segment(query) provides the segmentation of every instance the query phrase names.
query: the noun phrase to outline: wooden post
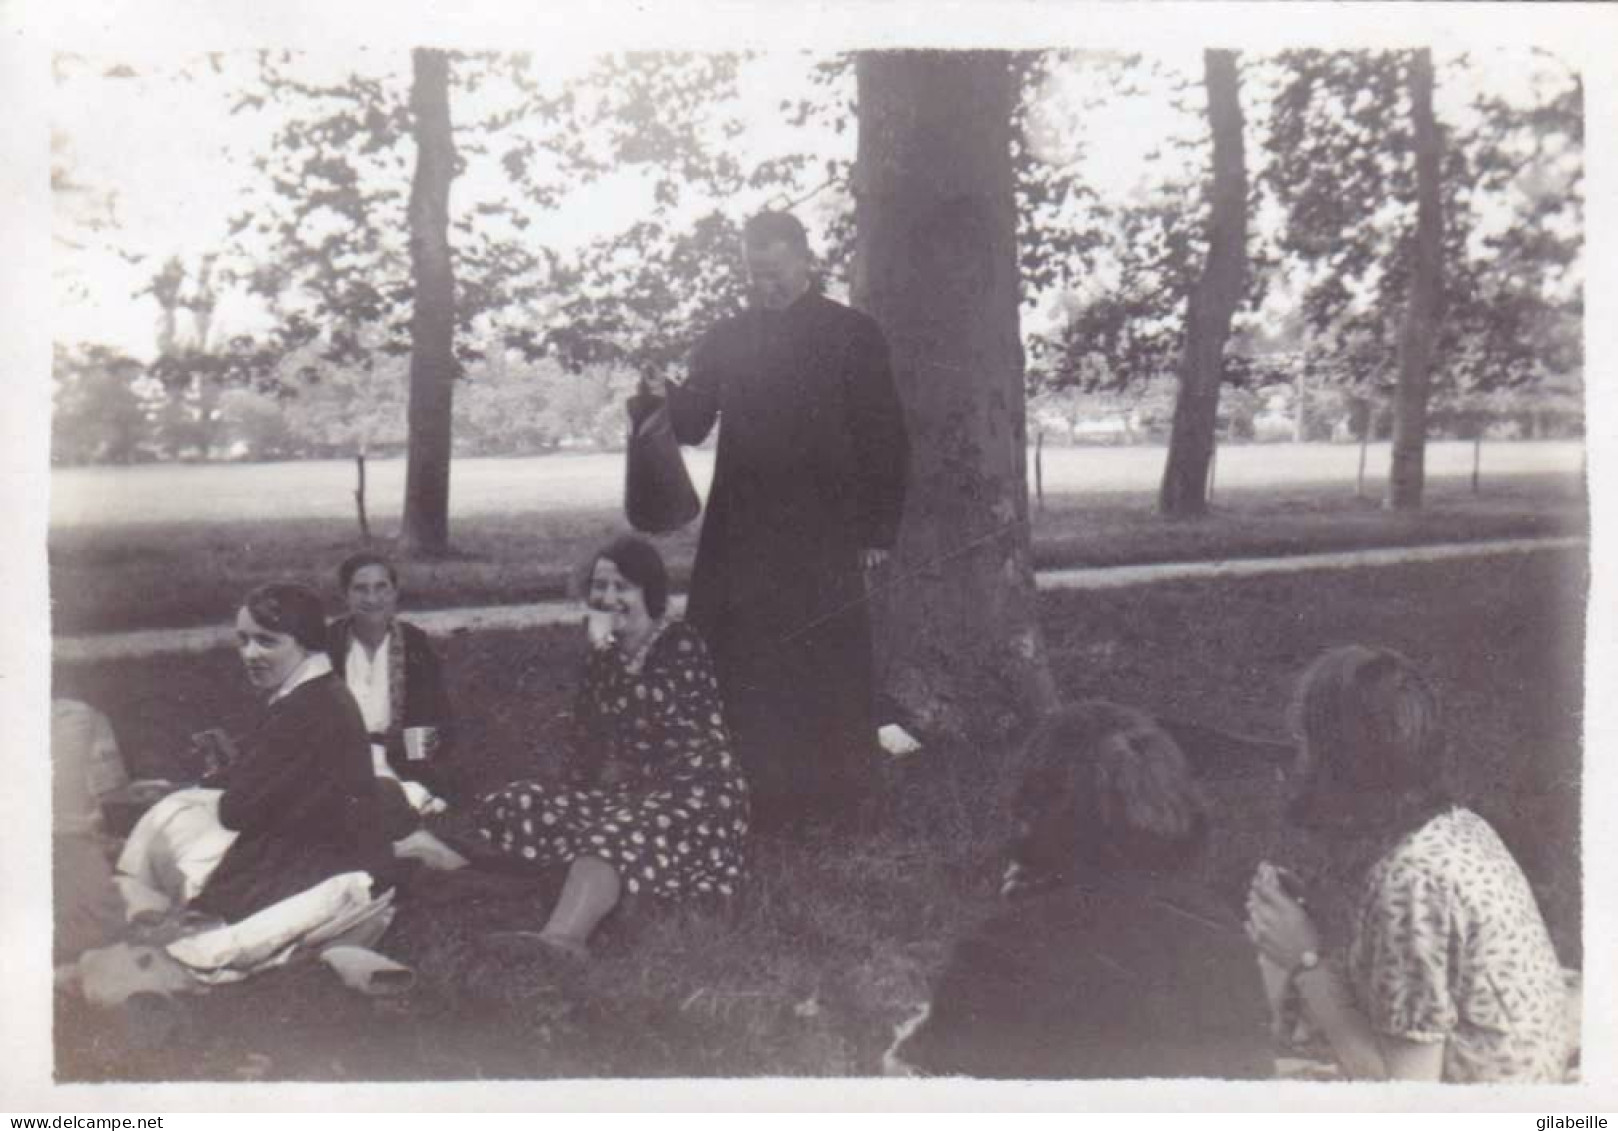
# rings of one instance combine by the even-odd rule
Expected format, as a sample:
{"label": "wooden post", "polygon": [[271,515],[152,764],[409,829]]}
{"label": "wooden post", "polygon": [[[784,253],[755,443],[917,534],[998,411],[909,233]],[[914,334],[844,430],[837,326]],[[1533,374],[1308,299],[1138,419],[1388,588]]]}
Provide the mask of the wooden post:
{"label": "wooden post", "polygon": [[1042,514],[1044,509],[1042,457],[1043,441],[1043,426],[1036,426],[1035,434],[1036,438],[1034,469],[1036,504],[1037,510]]}
{"label": "wooden post", "polygon": [[356,502],[359,526],[364,544],[371,545],[372,536],[368,521],[366,502],[366,456],[363,448],[356,452],[357,484],[354,494]]}

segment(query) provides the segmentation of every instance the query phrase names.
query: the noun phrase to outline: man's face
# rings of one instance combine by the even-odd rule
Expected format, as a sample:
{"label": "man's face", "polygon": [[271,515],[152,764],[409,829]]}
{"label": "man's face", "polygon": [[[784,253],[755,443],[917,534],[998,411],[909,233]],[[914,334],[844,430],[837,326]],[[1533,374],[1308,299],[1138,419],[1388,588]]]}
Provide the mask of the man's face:
{"label": "man's face", "polygon": [[803,294],[809,284],[811,269],[810,259],[805,251],[786,241],[776,241],[760,245],[747,245],[744,250],[753,304],[768,310],[783,310]]}

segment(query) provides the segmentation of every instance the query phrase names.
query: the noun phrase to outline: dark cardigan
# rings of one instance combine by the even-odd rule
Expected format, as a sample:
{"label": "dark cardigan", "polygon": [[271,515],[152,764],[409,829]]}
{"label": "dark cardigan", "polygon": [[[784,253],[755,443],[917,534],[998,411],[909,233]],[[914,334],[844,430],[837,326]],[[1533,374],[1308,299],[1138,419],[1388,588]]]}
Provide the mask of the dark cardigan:
{"label": "dark cardigan", "polygon": [[384,833],[381,805],[363,720],[351,694],[334,674],[311,679],[268,707],[255,732],[246,739],[241,755],[223,776],[219,813],[221,824],[240,833],[191,906],[233,923],[336,875],[352,871],[370,872],[379,891],[391,883],[394,866],[391,847]]}
{"label": "dark cardigan", "polygon": [[[453,793],[446,772],[452,714],[439,663],[425,632],[413,625],[399,619],[394,620],[395,646],[402,642],[402,654],[396,652],[391,664],[402,665],[402,678],[393,678],[396,672],[390,671],[392,717],[388,729],[382,736],[388,762],[400,779],[420,781],[435,793]],[[441,728],[439,747],[431,763],[413,762],[406,758],[403,732],[406,727],[429,726]],[[341,616],[328,627],[328,647],[335,673],[340,680],[346,680],[346,660],[353,637],[351,619]]]}
{"label": "dark cardigan", "polygon": [[1091,885],[1065,888],[1012,903],[1004,913],[977,926],[955,944],[934,989],[928,1019],[894,1050],[899,1058],[925,1074],[1009,1078],[1124,1078],[1157,1077],[1264,1078],[1274,1071],[1266,1001],[1252,948],[1234,911],[1204,887],[1188,879],[1130,873]]}

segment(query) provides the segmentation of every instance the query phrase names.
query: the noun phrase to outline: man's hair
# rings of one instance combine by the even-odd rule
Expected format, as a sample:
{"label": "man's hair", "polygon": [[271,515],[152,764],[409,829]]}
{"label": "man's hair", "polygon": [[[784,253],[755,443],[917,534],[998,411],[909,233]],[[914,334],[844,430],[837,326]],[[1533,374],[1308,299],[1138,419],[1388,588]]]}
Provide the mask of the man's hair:
{"label": "man's hair", "polygon": [[363,549],[346,556],[338,567],[339,588],[345,593],[354,577],[361,569],[370,566],[380,566],[385,569],[393,585],[397,588],[399,584],[397,570],[391,559],[377,550]]}
{"label": "man's hair", "polygon": [[669,585],[665,564],[655,547],[643,539],[627,534],[616,539],[593,554],[578,575],[580,594],[587,599],[590,579],[598,562],[604,560],[612,562],[623,577],[642,590],[648,613],[654,618],[661,617],[667,609]]}
{"label": "man's hair", "polygon": [[322,600],[316,592],[305,585],[294,583],[269,583],[253,589],[243,601],[243,606],[257,624],[270,631],[287,634],[308,651],[324,653],[327,649],[327,624]]}
{"label": "man's hair", "polygon": [[1025,748],[1024,771],[1016,804],[1019,817],[1031,825],[1066,823],[1075,868],[1081,872],[1119,868],[1155,871],[1178,870],[1193,859],[1206,839],[1206,803],[1186,758],[1174,740],[1145,712],[1097,699],[1064,706],[1042,719]]}
{"label": "man's hair", "polygon": [[1292,708],[1292,725],[1311,756],[1309,780],[1298,783],[1297,811],[1304,814],[1336,811],[1342,818],[1373,823],[1399,818],[1396,810],[1409,809],[1413,817],[1446,804],[1445,765],[1447,742],[1437,695],[1408,658],[1389,649],[1353,644],[1332,649],[1315,660],[1301,676]]}
{"label": "man's hair", "polygon": [[807,232],[802,223],[792,214],[786,211],[766,210],[751,217],[745,222],[742,235],[745,246],[761,248],[776,243],[784,243],[807,255],[811,254]]}

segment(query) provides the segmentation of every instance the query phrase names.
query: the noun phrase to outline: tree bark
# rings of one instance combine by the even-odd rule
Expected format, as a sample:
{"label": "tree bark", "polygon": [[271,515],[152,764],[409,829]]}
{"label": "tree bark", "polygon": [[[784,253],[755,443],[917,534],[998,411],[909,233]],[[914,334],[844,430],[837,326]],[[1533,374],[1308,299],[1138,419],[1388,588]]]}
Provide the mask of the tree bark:
{"label": "tree bark", "polygon": [[426,556],[446,554],[449,544],[448,512],[451,446],[451,412],[455,367],[453,347],[455,305],[453,267],[448,236],[450,184],[455,173],[455,154],[449,112],[449,60],[442,50],[417,49],[412,52],[413,76],[411,103],[417,158],[409,205],[410,249],[414,286],[408,418],[408,446],[402,541],[405,552]]}
{"label": "tree bark", "polygon": [[1415,51],[1409,77],[1415,152],[1417,205],[1415,245],[1408,300],[1398,342],[1398,379],[1394,397],[1394,428],[1388,502],[1393,509],[1420,509],[1424,485],[1424,462],[1431,361],[1441,315],[1442,292],[1441,270],[1443,221],[1440,197],[1439,174],[1441,141],[1433,109],[1434,74],[1430,49]]}
{"label": "tree bark", "polygon": [[889,337],[896,380],[907,411],[913,446],[909,492],[896,560],[895,582],[877,611],[878,656],[887,694],[924,730],[967,736],[999,736],[1057,701],[1039,622],[1030,551],[1026,421],[1012,155],[1014,82],[1005,52],[862,52],[857,61],[859,135],[856,171],[856,247],[853,300],[877,319]]}
{"label": "tree bark", "polygon": [[1207,508],[1208,469],[1212,455],[1225,348],[1233,316],[1243,297],[1246,270],[1247,190],[1236,53],[1226,50],[1207,50],[1204,55],[1210,129],[1212,136],[1212,200],[1206,264],[1188,299],[1186,335],[1167,461],[1159,493],[1159,509],[1163,514],[1181,516],[1203,514]]}

